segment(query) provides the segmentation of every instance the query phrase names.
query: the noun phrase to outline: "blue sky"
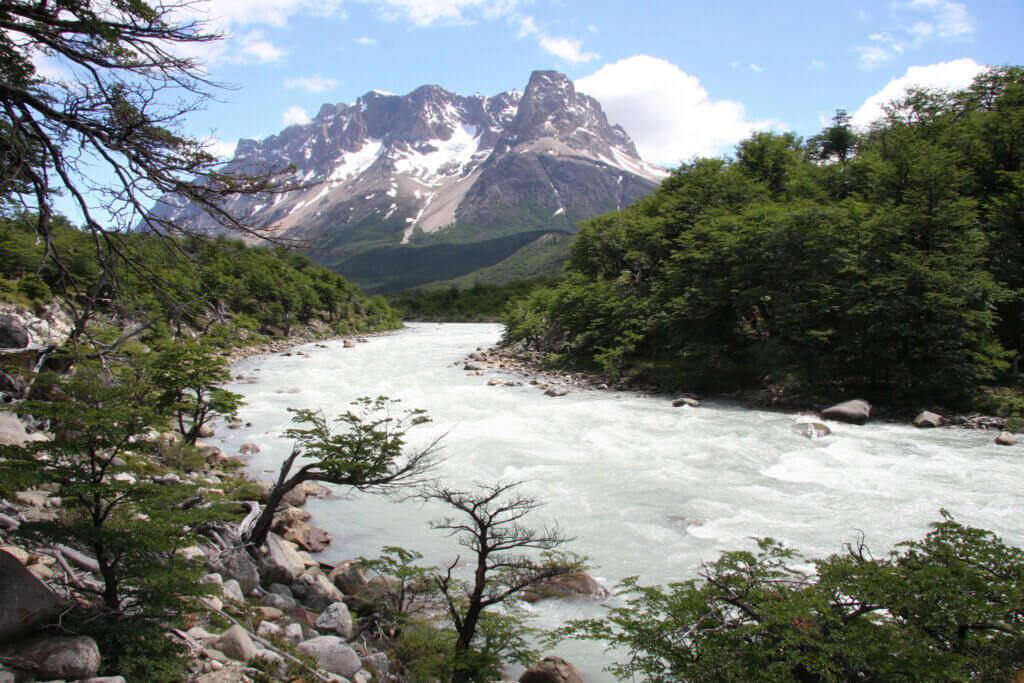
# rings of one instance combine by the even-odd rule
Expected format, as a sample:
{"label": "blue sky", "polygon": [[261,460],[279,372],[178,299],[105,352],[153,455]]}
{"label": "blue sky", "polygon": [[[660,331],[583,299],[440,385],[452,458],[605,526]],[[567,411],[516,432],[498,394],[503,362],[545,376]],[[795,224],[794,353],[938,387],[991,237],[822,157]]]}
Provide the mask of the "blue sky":
{"label": "blue sky", "polygon": [[[373,88],[402,94],[431,82],[461,94],[523,89],[533,69],[556,69],[570,76],[581,90],[600,99],[613,122],[623,123],[647,160],[669,166],[697,154],[726,153],[753,129],[769,127],[814,135],[839,107],[855,113],[872,97],[897,95],[910,80],[933,86],[962,86],[983,66],[1024,62],[1020,30],[1024,25],[1024,3],[1018,1],[893,0],[889,2],[723,1],[715,3],[635,1],[593,3],[561,0],[214,0],[204,6],[213,25],[231,36],[204,54],[211,76],[238,87],[190,118],[191,133],[215,136],[223,153],[240,137],[262,138],[315,114],[323,102],[350,102]],[[858,121],[871,119],[862,110]]]}

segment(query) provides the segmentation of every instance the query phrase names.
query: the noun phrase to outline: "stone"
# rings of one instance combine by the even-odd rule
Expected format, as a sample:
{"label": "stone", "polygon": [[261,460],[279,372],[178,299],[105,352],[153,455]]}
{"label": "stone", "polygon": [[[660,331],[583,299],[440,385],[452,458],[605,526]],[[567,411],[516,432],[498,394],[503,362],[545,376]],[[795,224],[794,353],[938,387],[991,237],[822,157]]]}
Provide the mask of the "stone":
{"label": "stone", "polygon": [[489,386],[500,386],[505,384],[505,381],[500,379],[495,378],[488,381],[487,384]]}
{"label": "stone", "polygon": [[821,438],[831,434],[831,429],[825,424],[818,422],[802,422],[794,424],[794,428],[797,433],[803,436],[812,439]]}
{"label": "stone", "polygon": [[259,625],[257,631],[257,635],[261,637],[280,637],[283,633],[283,629],[279,626],[271,621],[264,620]]}
{"label": "stone", "polygon": [[386,680],[390,672],[391,666],[390,658],[384,652],[376,652],[361,658],[363,668],[375,674],[378,680]]}
{"label": "stone", "polygon": [[277,533],[281,534],[289,528],[309,521],[312,517],[310,513],[298,507],[289,505],[285,505],[276,512],[272,521],[271,530]]}
{"label": "stone", "polygon": [[304,638],[303,630],[301,625],[293,622],[286,625],[283,630],[283,636],[286,641],[293,643],[301,642]]}
{"label": "stone", "polygon": [[322,632],[332,632],[345,638],[346,640],[352,636],[353,630],[353,621],[348,606],[343,602],[339,601],[331,604],[325,609],[315,623],[316,629]]}
{"label": "stone", "polygon": [[223,578],[220,574],[216,573],[210,573],[205,575],[200,579],[200,583],[206,583],[218,585],[222,586],[224,582]]}
{"label": "stone", "polygon": [[286,611],[293,609],[297,606],[297,602],[293,597],[272,593],[268,593],[262,597],[262,600],[265,604],[281,610]]}
{"label": "stone", "polygon": [[339,589],[346,595],[357,596],[361,595],[366,589],[369,583],[364,571],[360,567],[357,561],[346,561],[335,566],[328,575],[328,579]]}
{"label": "stone", "polygon": [[268,587],[268,591],[283,596],[290,598],[294,597],[291,590],[288,585],[277,583],[273,583]]}
{"label": "stone", "polygon": [[692,397],[686,396],[677,399],[672,402],[672,407],[690,407],[695,408],[700,407],[701,403],[700,401]]}
{"label": "stone", "polygon": [[262,583],[268,585],[273,583],[284,584],[291,584],[303,573],[305,566],[294,545],[273,533],[269,533],[263,549],[264,553],[259,569]]}
{"label": "stone", "polygon": [[200,438],[209,438],[215,435],[214,429],[208,424],[203,423],[199,428],[196,435]]}
{"label": "stone", "polygon": [[854,399],[834,405],[824,410],[822,414],[824,418],[846,423],[861,425],[865,424],[870,420],[872,405],[864,399]]}
{"label": "stone", "polygon": [[121,676],[110,676],[108,677],[95,677],[82,680],[78,683],[126,683],[126,679]]}
{"label": "stone", "polygon": [[260,449],[258,445],[251,443],[247,442],[242,444],[239,449],[239,452],[244,455],[259,453]]}
{"label": "stone", "polygon": [[233,548],[209,559],[207,564],[210,569],[219,573],[226,579],[235,579],[239,583],[243,596],[251,593],[260,583],[259,571],[255,562],[245,550],[240,548]]}
{"label": "stone", "polygon": [[334,603],[342,601],[344,596],[328,579],[322,572],[315,568],[310,568],[299,577],[296,584],[305,589],[305,595],[301,600],[313,610],[322,611]]}
{"label": "stone", "polygon": [[555,397],[559,397],[567,395],[570,392],[564,387],[554,386],[547,389],[544,393],[548,396]]}
{"label": "stone", "polygon": [[239,661],[246,662],[259,656],[257,650],[248,633],[240,626],[234,625],[221,634],[214,643],[214,647],[222,652],[228,657]]}
{"label": "stone", "polygon": [[238,581],[234,579],[230,579],[225,581],[222,587],[222,594],[228,599],[238,603],[245,603],[245,598],[240,585]]}
{"label": "stone", "polygon": [[254,614],[262,620],[268,620],[275,621],[283,617],[283,610],[269,606],[261,605],[254,608],[253,609]]}
{"label": "stone", "polygon": [[517,681],[521,683],[583,683],[583,679],[578,670],[569,662],[559,657],[549,655],[526,670]]}
{"label": "stone", "polygon": [[299,652],[313,656],[317,660],[319,667],[342,676],[350,678],[363,667],[358,655],[350,646],[337,636],[320,636],[302,642],[296,647]]}
{"label": "stone", "polygon": [[221,651],[213,648],[203,648],[202,653],[205,658],[224,664],[228,661],[228,657]]}
{"label": "stone", "polygon": [[523,600],[530,602],[551,598],[603,600],[609,596],[608,590],[589,575],[584,572],[574,572],[553,577],[524,590],[521,595]]}
{"label": "stone", "polygon": [[331,537],[327,531],[306,523],[299,523],[288,528],[281,534],[284,539],[293,543],[302,549],[312,553],[321,552],[331,543]]}
{"label": "stone", "polygon": [[3,658],[6,663],[16,668],[31,671],[37,679],[46,680],[60,679],[75,680],[92,677],[97,674],[100,664],[100,654],[98,646],[92,638],[84,636],[41,636],[13,643],[4,653]]}
{"label": "stone", "polygon": [[5,349],[20,349],[28,346],[30,340],[28,331],[20,319],[11,315],[0,315],[0,348]]}
{"label": "stone", "polygon": [[941,426],[943,423],[943,418],[938,414],[925,410],[918,414],[913,421],[913,426],[920,428],[933,428]]}
{"label": "stone", "polygon": [[1011,446],[1017,444],[1017,437],[1011,432],[1001,431],[994,440],[994,443],[1005,446]]}
{"label": "stone", "polygon": [[62,601],[15,557],[7,552],[0,551],[0,643],[11,641],[29,634],[38,627],[49,622],[61,612]]}
{"label": "stone", "polygon": [[344,348],[353,348],[356,346],[356,342],[352,340],[348,339],[344,339],[343,344]]}

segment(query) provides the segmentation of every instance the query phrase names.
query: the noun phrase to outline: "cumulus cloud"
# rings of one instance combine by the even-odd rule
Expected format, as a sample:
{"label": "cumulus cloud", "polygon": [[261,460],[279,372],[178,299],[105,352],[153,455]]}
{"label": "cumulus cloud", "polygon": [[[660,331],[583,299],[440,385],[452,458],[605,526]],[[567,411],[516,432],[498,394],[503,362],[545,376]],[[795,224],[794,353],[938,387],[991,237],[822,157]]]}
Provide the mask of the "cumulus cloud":
{"label": "cumulus cloud", "polygon": [[886,86],[865,101],[852,116],[852,123],[859,127],[866,127],[883,115],[883,106],[893,100],[903,97],[911,87],[919,87],[948,90],[959,90],[968,87],[975,77],[988,67],[968,58],[961,59],[924,66],[911,66],[903,76],[890,80]]}
{"label": "cumulus cloud", "polygon": [[564,60],[574,63],[586,63],[600,57],[597,53],[584,51],[580,40],[564,36],[552,36],[539,28],[534,17],[516,15],[510,18],[510,22],[517,27],[517,38],[522,39],[530,36],[535,37],[540,47],[550,54]]}
{"label": "cumulus cloud", "polygon": [[218,27],[233,27],[251,25],[284,26],[292,15],[303,13],[312,13],[322,16],[335,15],[343,17],[342,0],[208,0],[203,3],[196,3],[191,6],[195,13],[200,13],[205,20]]}
{"label": "cumulus cloud", "polygon": [[642,158],[655,164],[673,166],[697,156],[712,156],[730,152],[733,146],[756,130],[783,127],[781,122],[772,120],[748,121],[742,103],[726,100],[713,100],[697,78],[668,61],[645,55],[635,55],[604,67],[575,82],[577,89],[598,99],[611,122],[621,124],[635,142]]}
{"label": "cumulus cloud", "polygon": [[293,125],[304,125],[311,122],[311,118],[307,112],[302,107],[297,105],[293,105],[284,112],[282,118],[282,122],[285,127]]}
{"label": "cumulus cloud", "polygon": [[261,63],[268,63],[280,61],[288,53],[265,37],[262,31],[251,31],[240,38],[241,50],[241,56],[237,61],[255,61]]}
{"label": "cumulus cloud", "polygon": [[312,93],[321,93],[333,89],[339,84],[335,79],[323,77],[317,74],[313,76],[301,77],[285,80],[284,83],[285,88],[292,89],[302,89]]}
{"label": "cumulus cloud", "polygon": [[227,141],[212,136],[203,140],[203,144],[204,150],[218,159],[227,160],[231,159],[234,155],[237,144],[237,140]]}

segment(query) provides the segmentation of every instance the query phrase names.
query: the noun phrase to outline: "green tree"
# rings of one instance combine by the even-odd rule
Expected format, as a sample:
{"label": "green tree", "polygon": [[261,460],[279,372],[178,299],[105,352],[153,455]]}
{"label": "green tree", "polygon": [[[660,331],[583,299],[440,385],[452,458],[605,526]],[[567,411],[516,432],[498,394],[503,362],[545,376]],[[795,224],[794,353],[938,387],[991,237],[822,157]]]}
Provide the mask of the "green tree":
{"label": "green tree", "polygon": [[561,634],[602,641],[621,649],[629,657],[610,668],[617,677],[662,682],[685,680],[830,681],[1009,680],[1024,656],[1024,619],[1019,608],[1024,595],[1024,551],[1005,544],[991,532],[960,525],[945,513],[923,540],[903,543],[884,558],[873,558],[863,542],[848,546],[844,553],[813,562],[814,571],[808,571],[806,558],[770,539],[759,539],[757,552],[730,552],[703,568],[698,579],[662,586],[641,586],[634,577],[621,584],[625,605],[612,608],[606,618],[572,622]]}
{"label": "green tree", "polygon": [[[251,549],[259,548],[265,541],[275,513],[285,495],[304,482],[314,481],[346,486],[363,491],[386,493],[421,483],[436,463],[435,454],[440,438],[418,450],[406,452],[405,435],[410,428],[429,422],[423,410],[409,409],[396,416],[391,412],[396,401],[381,397],[374,398],[362,397],[351,403],[357,409],[347,411],[334,420],[342,425],[340,432],[335,430],[322,412],[304,409],[288,409],[294,413],[293,422],[309,426],[287,430],[285,435],[296,442],[290,455],[282,464],[277,481],[269,494],[267,503],[251,528],[246,531],[244,540]],[[306,460],[292,473],[292,467],[301,455]]]}
{"label": "green tree", "polygon": [[221,388],[220,384],[231,379],[227,361],[213,348],[204,342],[185,339],[166,341],[154,350],[148,362],[156,392],[155,397],[156,405],[164,412],[173,416],[186,444],[194,445],[203,426],[219,415],[233,417],[242,403],[240,395]]}

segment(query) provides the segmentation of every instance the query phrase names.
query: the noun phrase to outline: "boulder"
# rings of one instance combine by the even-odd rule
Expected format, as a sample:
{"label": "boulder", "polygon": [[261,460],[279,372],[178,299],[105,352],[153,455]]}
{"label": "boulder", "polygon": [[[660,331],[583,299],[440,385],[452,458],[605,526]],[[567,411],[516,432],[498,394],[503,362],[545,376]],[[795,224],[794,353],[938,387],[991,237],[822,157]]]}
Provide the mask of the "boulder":
{"label": "boulder", "polygon": [[126,683],[126,679],[121,676],[110,676],[108,677],[95,677],[81,680],[79,683]]}
{"label": "boulder", "polygon": [[317,660],[319,667],[342,676],[350,678],[363,667],[358,655],[350,646],[337,636],[320,636],[300,643],[296,648],[299,652],[313,656]]}
{"label": "boulder", "polygon": [[257,635],[264,638],[271,637],[279,637],[283,635],[283,629],[276,624],[270,621],[264,620],[259,625],[257,631]]}
{"label": "boulder", "polygon": [[254,454],[260,452],[259,446],[253,443],[248,442],[242,444],[239,449],[239,452],[244,455]]}
{"label": "boulder", "polygon": [[672,402],[672,407],[690,407],[695,408],[701,405],[700,401],[695,398],[687,396],[685,396],[677,399]]}
{"label": "boulder", "polygon": [[0,551],[0,643],[7,642],[29,634],[37,627],[50,621],[60,613],[62,603],[60,599],[16,558],[8,552]]}
{"label": "boulder", "polygon": [[275,593],[268,593],[261,597],[264,604],[268,605],[280,610],[285,611],[293,609],[298,605],[294,597],[282,595]]}
{"label": "boulder", "polygon": [[234,548],[212,557],[208,560],[207,565],[211,570],[219,573],[226,579],[234,579],[239,583],[243,596],[251,593],[260,583],[259,571],[255,562],[245,550],[240,548]]}
{"label": "boulder", "polygon": [[303,602],[312,609],[318,611],[323,611],[332,604],[343,600],[344,596],[327,578],[319,569],[310,568],[299,577],[295,584],[304,590]]}
{"label": "boulder", "polygon": [[521,593],[522,599],[528,602],[533,602],[550,598],[603,600],[609,596],[608,590],[589,575],[584,572],[575,572],[553,577],[528,588]]}
{"label": "boulder", "polygon": [[3,654],[4,661],[14,667],[32,672],[37,679],[46,680],[60,679],[75,680],[92,677],[97,674],[100,664],[100,654],[97,644],[92,638],[84,636],[41,636],[17,642],[6,649]]}
{"label": "boulder", "polygon": [[330,544],[331,540],[329,533],[322,529],[305,523],[299,523],[288,528],[283,531],[282,536],[284,539],[293,543],[302,549],[312,553],[321,552]]}
{"label": "boulder", "polygon": [[365,591],[369,583],[364,571],[360,568],[357,561],[346,561],[335,566],[328,575],[329,580],[346,595],[358,596]]}
{"label": "boulder", "polygon": [[259,569],[262,584],[267,585],[274,583],[285,584],[291,584],[302,574],[305,568],[303,561],[298,555],[294,545],[271,532],[267,537],[267,541],[263,548],[264,554]]}
{"label": "boulder", "polygon": [[865,425],[870,419],[872,407],[870,403],[862,399],[854,399],[834,405],[824,410],[822,414],[825,418],[841,422],[859,425]]}
{"label": "boulder", "polygon": [[283,630],[283,637],[285,640],[294,644],[302,641],[304,637],[303,629],[301,625],[293,622],[286,625]]}
{"label": "boulder", "polygon": [[941,426],[943,423],[943,418],[938,414],[925,410],[918,414],[913,421],[913,426],[920,428],[933,428]]}
{"label": "boulder", "polygon": [[344,339],[343,344],[344,348],[354,348],[356,344],[356,342],[350,339]]}
{"label": "boulder", "polygon": [[28,331],[19,318],[11,315],[0,315],[0,348],[7,349],[18,348],[18,349],[27,347],[30,341]]}
{"label": "boulder", "polygon": [[500,386],[505,384],[505,381],[500,379],[495,378],[488,381],[487,384],[489,386]]}
{"label": "boulder", "polygon": [[201,438],[208,438],[214,436],[215,432],[213,428],[208,424],[203,423],[199,428],[197,432],[197,436]]}
{"label": "boulder", "polygon": [[376,674],[376,680],[387,680],[391,669],[391,661],[387,654],[380,652],[376,652],[362,657],[363,668]]}
{"label": "boulder", "polygon": [[222,592],[225,597],[237,603],[245,603],[245,598],[238,581],[234,579],[230,579],[222,584]]}
{"label": "boulder", "polygon": [[234,625],[221,634],[213,644],[215,648],[227,656],[238,661],[247,662],[259,656],[257,649],[247,632],[240,626]]}
{"label": "boulder", "polygon": [[569,392],[567,388],[559,386],[554,386],[549,388],[544,392],[546,396],[559,397],[567,395]]}
{"label": "boulder", "polygon": [[335,602],[328,606],[317,619],[315,623],[316,629],[322,632],[332,632],[345,638],[346,640],[352,636],[353,630],[353,621],[348,606],[343,602]]}
{"label": "boulder", "polygon": [[40,432],[30,433],[28,432],[24,423],[14,414],[4,411],[0,411],[0,446],[5,445],[12,445],[19,446],[31,441],[43,441],[48,440],[46,436]]}
{"label": "boulder", "polygon": [[520,683],[583,683],[583,678],[573,665],[560,657],[548,656],[526,670],[518,679]]}
{"label": "boulder", "polygon": [[1017,437],[1011,432],[1001,431],[994,440],[997,445],[1010,446],[1017,444]]}
{"label": "boulder", "polygon": [[279,534],[281,534],[291,527],[307,522],[311,519],[312,515],[308,512],[300,508],[289,505],[286,505],[279,508],[272,521],[271,530]]}
{"label": "boulder", "polygon": [[805,437],[813,439],[828,436],[831,432],[830,428],[824,424],[819,422],[802,422],[794,424],[794,428],[797,433]]}

